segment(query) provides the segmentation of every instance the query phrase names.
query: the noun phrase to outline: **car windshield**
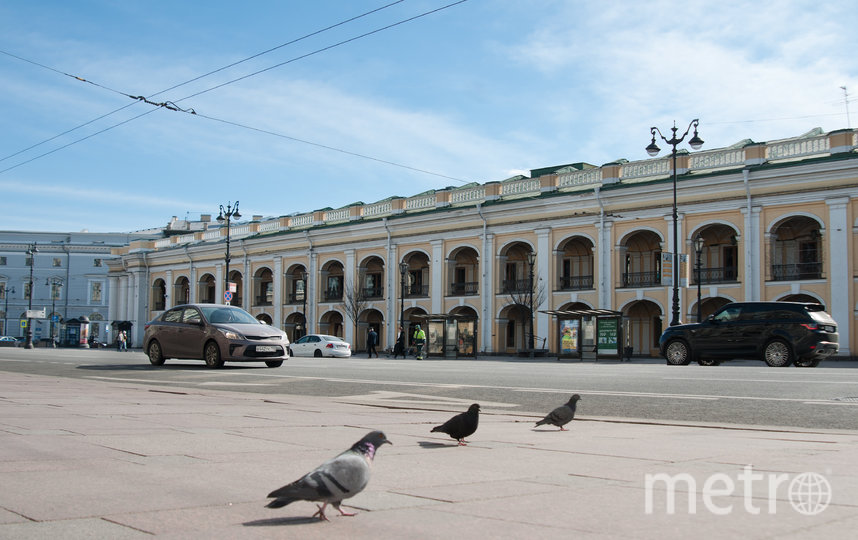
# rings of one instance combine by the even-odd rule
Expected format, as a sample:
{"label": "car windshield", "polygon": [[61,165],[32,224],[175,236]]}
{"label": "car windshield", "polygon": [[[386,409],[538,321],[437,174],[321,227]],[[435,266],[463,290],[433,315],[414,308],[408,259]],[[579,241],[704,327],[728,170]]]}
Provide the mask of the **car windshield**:
{"label": "car windshield", "polygon": [[215,324],[231,323],[234,324],[259,324],[259,321],[250,314],[239,308],[227,306],[206,306],[201,308],[206,318],[210,323]]}

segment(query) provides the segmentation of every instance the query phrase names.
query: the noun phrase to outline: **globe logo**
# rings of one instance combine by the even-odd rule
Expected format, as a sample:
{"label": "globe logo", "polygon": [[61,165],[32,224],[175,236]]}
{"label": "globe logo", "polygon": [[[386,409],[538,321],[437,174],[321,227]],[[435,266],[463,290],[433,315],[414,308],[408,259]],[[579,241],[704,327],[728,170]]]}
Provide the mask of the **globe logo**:
{"label": "globe logo", "polygon": [[832,489],[830,484],[825,477],[817,473],[811,472],[806,472],[797,476],[790,482],[788,492],[790,503],[796,511],[802,514],[810,516],[816,515],[824,511],[830,502],[832,497]]}

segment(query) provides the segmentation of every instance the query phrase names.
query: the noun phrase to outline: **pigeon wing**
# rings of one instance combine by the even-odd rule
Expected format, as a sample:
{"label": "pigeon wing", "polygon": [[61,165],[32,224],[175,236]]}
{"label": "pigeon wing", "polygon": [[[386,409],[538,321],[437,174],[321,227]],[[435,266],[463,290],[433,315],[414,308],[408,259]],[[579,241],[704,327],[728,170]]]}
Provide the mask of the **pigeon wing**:
{"label": "pigeon wing", "polygon": [[298,500],[317,501],[338,503],[344,499],[354,496],[365,488],[369,480],[370,467],[368,461],[362,456],[352,450],[348,450],[318,467],[298,480],[271,492],[267,497],[276,499],[266,505],[271,508],[277,508]]}
{"label": "pigeon wing", "polygon": [[560,427],[570,422],[574,417],[575,411],[567,405],[562,405],[564,406],[557,407],[536,424],[538,426],[546,424],[554,425]]}
{"label": "pigeon wing", "polygon": [[462,438],[459,434],[465,431],[465,426],[467,413],[461,413],[451,418],[442,425],[434,427],[430,432],[440,432],[445,433],[454,438]]}

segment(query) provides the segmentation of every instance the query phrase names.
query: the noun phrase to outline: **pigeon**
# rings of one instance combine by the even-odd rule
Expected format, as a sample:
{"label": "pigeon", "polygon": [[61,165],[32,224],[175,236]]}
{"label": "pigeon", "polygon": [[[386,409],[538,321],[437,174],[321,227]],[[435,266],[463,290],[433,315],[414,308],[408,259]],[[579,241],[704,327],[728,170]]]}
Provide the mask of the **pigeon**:
{"label": "pigeon", "polygon": [[478,424],[480,407],[479,404],[472,404],[469,408],[467,412],[456,415],[443,424],[432,428],[431,432],[440,432],[445,433],[458,440],[458,445],[463,446],[467,444],[464,438],[471,435],[477,430]]}
{"label": "pigeon", "polygon": [[554,425],[560,427],[560,431],[567,431],[563,426],[573,420],[576,410],[577,401],[581,398],[579,394],[573,394],[567,403],[556,408],[542,419],[536,423],[536,426],[540,426],[546,424]]}
{"label": "pigeon", "polygon": [[385,443],[392,444],[382,431],[372,431],[347,450],[327,461],[311,472],[299,479],[270,493],[267,497],[275,499],[266,504],[267,508],[279,508],[299,500],[323,502],[322,506],[317,506],[318,510],[312,517],[318,516],[320,520],[329,521],[324,512],[329,503],[344,516],[352,516],[356,514],[344,512],[339,506],[343,500],[354,496],[365,488],[370,478],[371,465],[376,451]]}

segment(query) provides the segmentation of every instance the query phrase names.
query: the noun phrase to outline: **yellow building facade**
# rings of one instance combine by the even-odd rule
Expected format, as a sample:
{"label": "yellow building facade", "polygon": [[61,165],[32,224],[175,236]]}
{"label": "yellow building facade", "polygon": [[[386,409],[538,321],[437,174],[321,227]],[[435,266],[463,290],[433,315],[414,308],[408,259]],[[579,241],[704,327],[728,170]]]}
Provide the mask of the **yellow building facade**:
{"label": "yellow building facade", "polygon": [[[235,284],[233,301],[260,319],[286,330],[292,339],[306,332],[336,334],[362,351],[369,325],[378,330],[382,347],[393,347],[398,326],[437,319],[434,354],[513,354],[536,346],[556,355],[562,339],[555,311],[611,310],[620,314],[619,344],[642,356],[658,355],[658,336],[671,320],[674,173],[670,156],[642,161],[609,163],[599,167],[579,163],[533,170],[531,176],[445,189],[330,210],[232,224],[229,231],[230,252],[229,281]],[[676,170],[677,243],[681,321],[693,322],[733,300],[791,300],[821,302],[839,325],[841,356],[851,356],[856,338],[856,231],[858,227],[858,132],[849,129],[826,133],[816,130],[802,136],[764,143],[745,141],[732,147],[678,154]],[[171,306],[189,302],[224,302],[227,230],[204,216],[205,230],[172,235],[161,240],[133,242],[110,261],[110,320],[133,322],[133,343],[141,343],[144,324]]]}

